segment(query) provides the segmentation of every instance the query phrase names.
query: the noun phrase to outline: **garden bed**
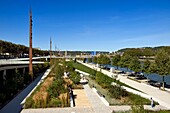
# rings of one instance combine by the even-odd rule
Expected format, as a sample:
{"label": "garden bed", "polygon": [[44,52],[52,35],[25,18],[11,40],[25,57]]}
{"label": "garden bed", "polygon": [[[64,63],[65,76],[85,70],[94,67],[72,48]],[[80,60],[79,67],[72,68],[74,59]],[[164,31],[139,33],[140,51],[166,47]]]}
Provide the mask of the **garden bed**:
{"label": "garden bed", "polygon": [[149,106],[150,102],[148,99],[146,99],[141,97],[137,95],[130,93],[128,93],[128,97],[125,97],[120,99],[116,99],[111,97],[109,92],[108,89],[105,89],[100,86],[96,81],[87,76],[85,77],[88,78],[89,81],[89,85],[91,88],[94,87],[103,95],[104,95],[106,100],[108,101],[110,105],[131,105],[135,103],[136,103],[140,104],[141,100],[143,104],[148,104]]}

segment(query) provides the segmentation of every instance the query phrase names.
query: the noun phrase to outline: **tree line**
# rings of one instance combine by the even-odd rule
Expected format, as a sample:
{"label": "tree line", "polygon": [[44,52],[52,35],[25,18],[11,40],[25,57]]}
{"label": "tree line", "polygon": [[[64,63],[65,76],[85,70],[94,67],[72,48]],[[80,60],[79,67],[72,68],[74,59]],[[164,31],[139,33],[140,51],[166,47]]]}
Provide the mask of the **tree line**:
{"label": "tree line", "polygon": [[168,53],[170,54],[170,46],[161,46],[157,47],[152,47],[154,48],[150,47],[136,48],[127,48],[118,50],[117,52],[123,52],[124,54],[128,54],[129,55],[138,57],[143,56],[155,56],[157,53],[158,52],[162,49],[163,49]]}
{"label": "tree line", "polygon": [[[11,56],[16,57],[21,57],[25,55],[23,54],[29,54],[29,47],[23,46],[25,45],[15,44],[13,43],[0,40],[0,54],[2,55],[4,53],[9,53]],[[37,50],[39,49],[33,48],[33,56],[40,55],[41,56],[50,54],[49,53],[49,51]]]}

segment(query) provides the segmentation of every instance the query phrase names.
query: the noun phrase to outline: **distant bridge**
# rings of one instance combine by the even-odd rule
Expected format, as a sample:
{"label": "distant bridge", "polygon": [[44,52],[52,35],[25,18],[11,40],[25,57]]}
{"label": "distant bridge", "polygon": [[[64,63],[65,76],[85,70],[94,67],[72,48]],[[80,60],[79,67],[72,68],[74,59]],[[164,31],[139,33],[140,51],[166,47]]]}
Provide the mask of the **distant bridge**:
{"label": "distant bridge", "polygon": [[[83,55],[69,56],[57,56],[53,55],[52,57],[51,55],[51,58],[55,59],[53,58],[64,58],[68,59],[75,58],[91,58],[95,56],[96,55]],[[50,56],[42,56],[38,57],[34,57],[32,58],[33,60],[38,59],[49,59],[50,57]],[[9,59],[12,60],[17,60],[21,61],[25,60],[29,60],[29,58],[19,58],[15,59]]]}
{"label": "distant bridge", "polygon": [[[27,64],[28,66],[29,62],[29,61],[15,60],[14,59],[12,60],[8,59],[10,60],[0,60],[0,66],[9,65],[24,65],[25,64],[26,65]],[[36,64],[43,64],[45,62],[38,61],[34,61],[31,63]]]}
{"label": "distant bridge", "polygon": [[[15,59],[9,59],[5,60],[7,59],[3,60],[0,60],[0,66],[9,65],[24,65],[29,64],[29,58],[17,58]],[[52,60],[53,59],[58,58],[56,59],[63,58],[69,59],[74,58],[91,58],[95,55],[84,55],[70,56],[53,56],[55,55],[51,56]],[[51,59],[50,58],[50,56],[42,56],[40,57],[33,57],[32,60],[41,59],[46,59],[47,62],[47,59]],[[42,64],[45,62],[39,61],[34,61],[31,63],[36,64]]]}

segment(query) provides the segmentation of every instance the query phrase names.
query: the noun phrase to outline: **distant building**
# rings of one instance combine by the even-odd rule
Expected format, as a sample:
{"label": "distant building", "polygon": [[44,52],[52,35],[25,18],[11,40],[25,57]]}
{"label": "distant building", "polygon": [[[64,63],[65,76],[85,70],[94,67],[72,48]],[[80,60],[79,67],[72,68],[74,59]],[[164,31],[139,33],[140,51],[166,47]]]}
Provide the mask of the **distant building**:
{"label": "distant building", "polygon": [[33,49],[41,50],[41,48],[39,47],[37,47]]}
{"label": "distant building", "polygon": [[92,55],[96,55],[96,51],[92,51],[91,54]]}

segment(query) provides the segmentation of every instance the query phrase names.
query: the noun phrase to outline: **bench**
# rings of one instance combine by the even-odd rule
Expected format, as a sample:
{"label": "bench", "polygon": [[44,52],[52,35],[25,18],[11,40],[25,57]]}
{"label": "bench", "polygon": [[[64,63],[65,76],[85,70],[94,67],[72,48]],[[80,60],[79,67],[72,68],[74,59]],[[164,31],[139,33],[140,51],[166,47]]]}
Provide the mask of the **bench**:
{"label": "bench", "polygon": [[106,97],[98,91],[96,92],[98,93],[100,97]]}

